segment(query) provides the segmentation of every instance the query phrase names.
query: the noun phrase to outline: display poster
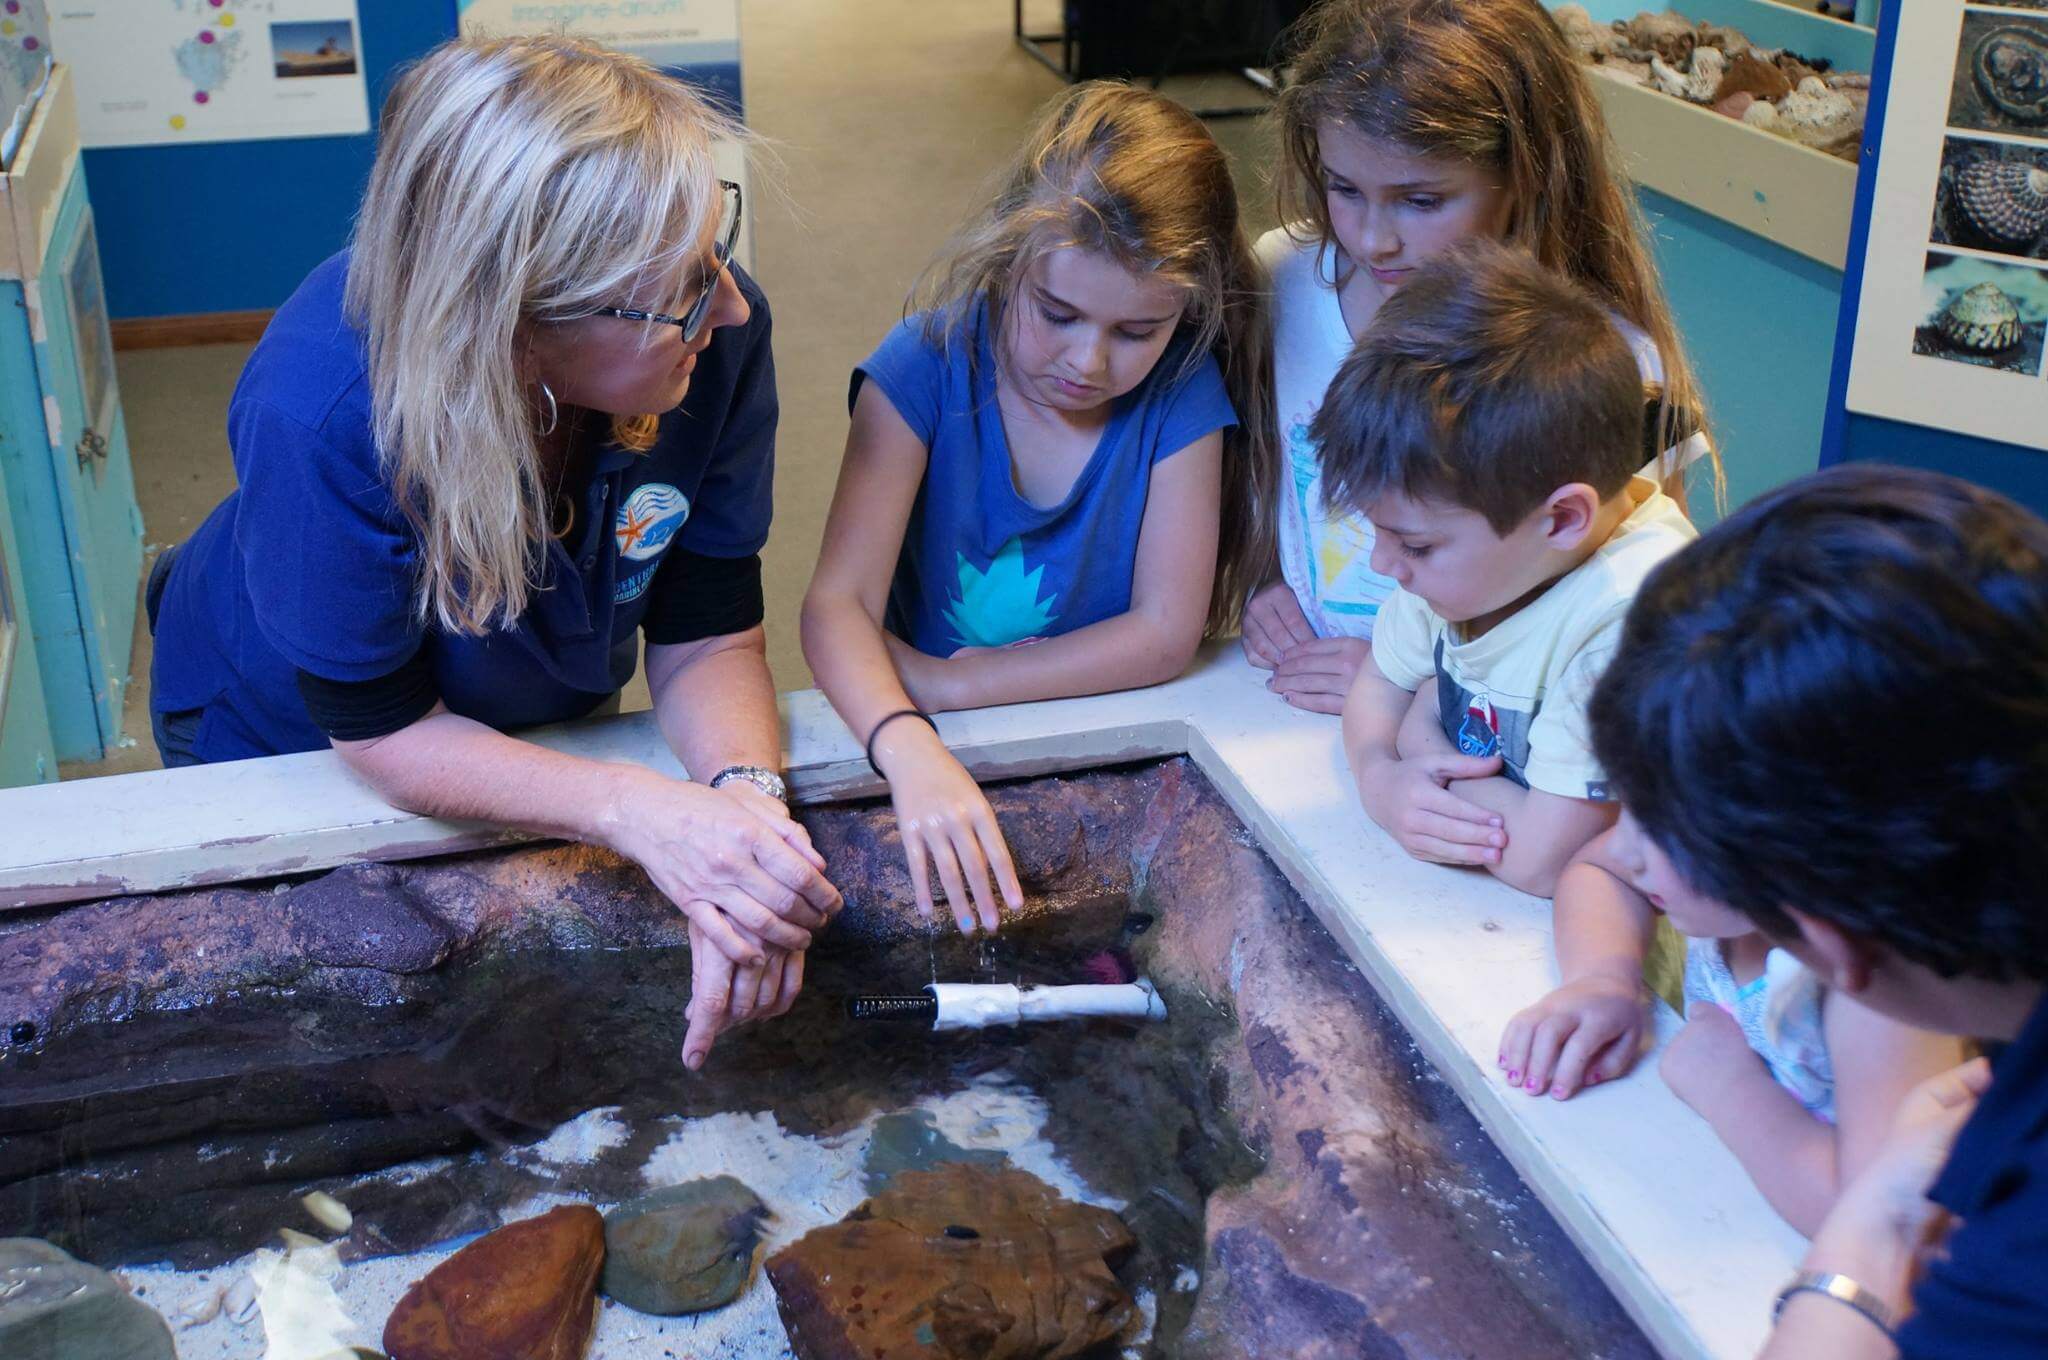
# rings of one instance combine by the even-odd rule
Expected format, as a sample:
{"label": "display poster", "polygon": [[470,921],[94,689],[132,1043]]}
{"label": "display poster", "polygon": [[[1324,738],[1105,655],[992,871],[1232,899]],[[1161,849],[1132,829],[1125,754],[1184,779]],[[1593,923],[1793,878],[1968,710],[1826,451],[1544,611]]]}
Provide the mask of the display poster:
{"label": "display poster", "polygon": [[[458,0],[461,34],[466,37],[562,32],[634,54],[699,88],[737,118],[745,119],[740,70],[739,0]],[[758,206],[747,192],[749,180],[743,147],[723,142],[717,149],[720,175],[740,185],[749,215]],[[751,220],[744,223],[735,254],[744,268],[753,269]]]}
{"label": "display poster", "polygon": [[[356,0],[61,0],[50,8],[50,43],[75,73],[82,142],[89,148],[358,134],[370,129]],[[19,0],[0,0],[8,10]]]}
{"label": "display poster", "polygon": [[2048,450],[2048,375],[2043,374],[2044,334],[2048,334],[2048,0],[1969,5],[1956,0],[1913,0],[1897,7],[1895,51],[1874,172],[1868,235],[1845,404],[1849,411]]}

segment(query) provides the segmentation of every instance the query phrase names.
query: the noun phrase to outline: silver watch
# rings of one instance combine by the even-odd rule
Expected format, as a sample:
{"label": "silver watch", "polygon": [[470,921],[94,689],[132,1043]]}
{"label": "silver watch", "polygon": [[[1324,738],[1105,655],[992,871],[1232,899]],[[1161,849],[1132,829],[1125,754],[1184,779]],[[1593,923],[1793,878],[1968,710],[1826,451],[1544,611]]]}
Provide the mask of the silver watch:
{"label": "silver watch", "polygon": [[752,785],[768,796],[778,801],[787,803],[787,787],[781,775],[774,771],[763,767],[750,765],[732,765],[722,769],[708,781],[708,786],[715,790],[734,780],[742,780]]}

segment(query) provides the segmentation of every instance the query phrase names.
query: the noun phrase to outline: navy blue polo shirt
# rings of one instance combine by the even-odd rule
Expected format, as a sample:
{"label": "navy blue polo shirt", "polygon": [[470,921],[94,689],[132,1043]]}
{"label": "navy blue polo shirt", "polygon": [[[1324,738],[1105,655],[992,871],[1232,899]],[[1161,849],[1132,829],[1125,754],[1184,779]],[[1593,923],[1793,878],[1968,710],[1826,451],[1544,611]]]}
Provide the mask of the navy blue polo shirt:
{"label": "navy blue polo shirt", "polygon": [[1914,1312],[1899,1332],[1898,1345],[1906,1360],[2035,1360],[2048,1355],[2048,1000],[2039,1005],[2018,1037],[1995,1059],[1993,1084],[1964,1128],[1929,1196],[1962,1220],[1948,1241],[1946,1255],[1932,1265],[1914,1292]]}
{"label": "navy blue polo shirt", "polygon": [[502,730],[573,718],[588,712],[631,679],[638,657],[638,627],[674,573],[656,574],[670,548],[721,558],[748,558],[764,546],[769,526],[777,406],[767,303],[754,281],[733,267],[753,314],[745,326],[719,328],[699,357],[685,402],[662,418],[655,446],[639,455],[608,443],[598,451],[568,539],[549,542],[541,587],[513,625],[475,638],[445,633],[415,614],[418,544],[389,490],[373,437],[364,337],[343,317],[346,251],[319,266],[279,310],[244,370],[229,408],[228,433],[239,484],[181,549],[167,583],[156,628],[152,706],[160,714],[200,709],[194,752],[208,762],[326,747],[299,694],[297,671],[337,682],[377,680],[422,652],[448,709]]}

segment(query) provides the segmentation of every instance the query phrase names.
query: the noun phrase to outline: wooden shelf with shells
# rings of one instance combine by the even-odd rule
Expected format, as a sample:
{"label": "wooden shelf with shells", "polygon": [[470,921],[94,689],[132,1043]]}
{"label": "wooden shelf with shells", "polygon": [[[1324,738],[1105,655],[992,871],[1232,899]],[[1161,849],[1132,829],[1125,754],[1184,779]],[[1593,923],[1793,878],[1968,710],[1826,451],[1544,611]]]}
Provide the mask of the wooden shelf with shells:
{"label": "wooden shelf with shells", "polygon": [[[1776,90],[1777,108],[1766,105],[1742,118],[1712,109],[1713,89],[1731,78],[1730,61],[1703,41],[1651,75],[1640,65],[1591,63],[1586,67],[1630,174],[1641,185],[1836,270],[1845,266],[1858,167],[1850,151],[1861,123],[1861,107],[1831,154],[1762,125],[1783,116],[1837,118],[1848,100],[1809,78],[1788,101]],[[1868,71],[1873,44],[1871,30],[1767,0],[1678,0],[1681,23],[1739,32],[1759,47],[1824,58],[1839,71]],[[1552,5],[1567,33],[1596,34],[1643,18],[1648,7],[1625,0],[1588,0],[1582,5]],[[1657,46],[1639,34],[1618,45],[1632,48]],[[1825,141],[1842,130],[1840,123],[1808,140]],[[1662,79],[1670,91],[1644,82]]]}

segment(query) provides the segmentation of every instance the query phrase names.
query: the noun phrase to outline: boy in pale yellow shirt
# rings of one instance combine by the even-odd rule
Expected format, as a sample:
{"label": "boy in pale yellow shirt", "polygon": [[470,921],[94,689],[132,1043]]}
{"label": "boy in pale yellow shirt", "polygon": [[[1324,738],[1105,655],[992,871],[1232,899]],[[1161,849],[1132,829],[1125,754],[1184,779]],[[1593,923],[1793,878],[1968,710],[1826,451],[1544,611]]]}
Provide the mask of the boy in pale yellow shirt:
{"label": "boy in pale yellow shirt", "polygon": [[1616,644],[1628,605],[1648,572],[1696,536],[1678,505],[1641,476],[1645,396],[1635,355],[1603,306],[1585,290],[1519,251],[1491,244],[1469,248],[1418,271],[1383,308],[1335,379],[1314,423],[1329,497],[1375,525],[1374,568],[1399,584],[1380,612],[1371,658],[1345,700],[1345,746],[1366,812],[1417,858],[1482,867],[1518,889],[1549,897],[1565,864],[1616,815],[1589,738],[1584,705]]}

